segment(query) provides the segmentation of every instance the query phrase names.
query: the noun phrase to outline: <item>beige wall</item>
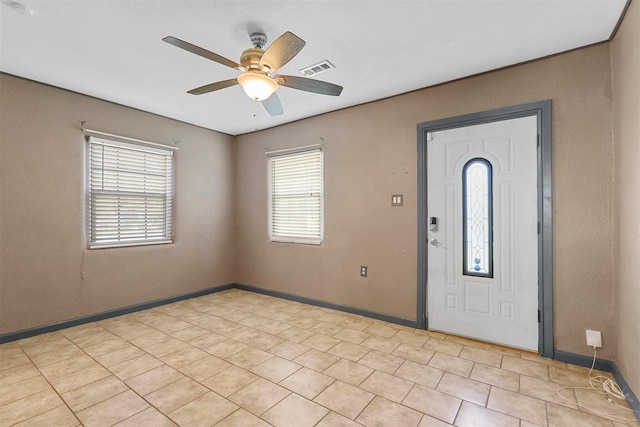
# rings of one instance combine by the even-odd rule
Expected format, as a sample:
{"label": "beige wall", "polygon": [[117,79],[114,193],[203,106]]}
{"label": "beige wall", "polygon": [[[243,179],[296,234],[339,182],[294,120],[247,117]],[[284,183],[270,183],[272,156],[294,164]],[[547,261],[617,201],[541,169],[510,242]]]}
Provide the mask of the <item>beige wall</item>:
{"label": "beige wall", "polygon": [[[233,137],[55,88],[0,73],[0,333],[7,333],[161,298],[182,294],[233,281]],[[84,223],[84,140],[79,128],[84,119],[88,128],[168,144],[179,141],[176,168],[175,244],[131,248],[87,250]]]}
{"label": "beige wall", "polygon": [[[604,341],[601,357],[615,358],[612,220],[612,181],[613,171],[610,45],[602,44],[515,67],[300,121],[284,126],[234,138],[117,105],[1,74],[0,275],[1,334],[235,281],[264,288],[415,320],[417,285],[417,134],[416,123],[546,99],[553,99],[553,145],[555,349],[589,355],[583,332],[587,328],[602,330]],[[176,238],[175,245],[108,250],[86,250],[84,233],[83,140],[79,131],[81,119],[91,128],[164,143],[178,140]],[[321,247],[267,242],[267,191],[265,150],[320,143],[325,146],[325,241]],[[390,195],[404,193],[404,207],[391,208]],[[369,266],[369,278],[359,278],[359,265]]]}
{"label": "beige wall", "polygon": [[[612,170],[611,76],[608,44],[601,44],[569,53],[304,120],[276,128],[237,137],[236,196],[236,280],[241,283],[409,319],[416,319],[417,277],[417,136],[416,125],[421,122],[547,99],[553,99],[553,148],[555,347],[559,350],[581,354],[591,354],[585,342],[585,328],[603,331],[604,347],[600,356],[613,359],[616,345],[613,324],[612,245]],[[267,232],[267,178],[265,151],[323,142],[325,149],[325,241],[320,247],[268,242]],[[391,208],[390,196],[396,193],[404,193],[404,206]],[[369,266],[369,278],[359,278],[359,265]]]}
{"label": "beige wall", "polygon": [[640,3],[636,1],[631,3],[623,22],[611,45],[612,57],[614,151],[615,155],[614,198],[615,223],[614,240],[616,309],[615,324],[617,339],[616,364],[636,396],[640,396],[640,276],[638,272],[638,260],[640,260],[640,77]]}

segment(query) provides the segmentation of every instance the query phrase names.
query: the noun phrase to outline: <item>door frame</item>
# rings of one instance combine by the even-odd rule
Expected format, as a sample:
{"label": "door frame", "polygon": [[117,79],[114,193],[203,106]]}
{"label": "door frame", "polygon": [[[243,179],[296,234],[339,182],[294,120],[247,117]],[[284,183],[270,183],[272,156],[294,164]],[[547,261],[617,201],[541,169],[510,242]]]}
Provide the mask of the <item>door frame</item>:
{"label": "door frame", "polygon": [[427,154],[428,134],[432,132],[531,116],[537,116],[538,142],[537,179],[538,183],[537,207],[538,227],[538,300],[539,335],[538,354],[547,357],[553,357],[553,301],[552,188],[552,153],[551,99],[454,117],[418,123],[418,199],[418,253],[417,320],[418,328],[428,329],[427,296],[427,254],[428,248],[427,187]]}

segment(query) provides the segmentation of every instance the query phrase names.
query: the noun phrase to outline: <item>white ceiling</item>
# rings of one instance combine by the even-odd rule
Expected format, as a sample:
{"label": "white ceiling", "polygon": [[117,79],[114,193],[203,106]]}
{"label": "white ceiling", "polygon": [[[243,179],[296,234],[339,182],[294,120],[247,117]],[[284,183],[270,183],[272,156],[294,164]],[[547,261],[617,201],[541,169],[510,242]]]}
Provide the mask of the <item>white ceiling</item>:
{"label": "white ceiling", "polygon": [[[250,132],[561,52],[609,39],[625,7],[626,0],[536,0],[308,1],[246,1],[16,0],[33,10],[33,15],[24,14],[9,5],[13,0],[0,0],[0,71],[13,74],[233,135]],[[308,42],[303,50],[278,73],[302,76],[298,70],[326,59],[337,67],[314,78],[345,86],[340,97],[313,94],[282,87],[277,91],[285,110],[282,116],[270,117],[260,103],[252,100],[237,86],[198,96],[187,94],[188,90],[216,81],[236,77],[240,72],[164,43],[161,39],[170,34],[238,62],[242,51],[250,46],[249,33],[263,31],[271,42],[288,30]]]}

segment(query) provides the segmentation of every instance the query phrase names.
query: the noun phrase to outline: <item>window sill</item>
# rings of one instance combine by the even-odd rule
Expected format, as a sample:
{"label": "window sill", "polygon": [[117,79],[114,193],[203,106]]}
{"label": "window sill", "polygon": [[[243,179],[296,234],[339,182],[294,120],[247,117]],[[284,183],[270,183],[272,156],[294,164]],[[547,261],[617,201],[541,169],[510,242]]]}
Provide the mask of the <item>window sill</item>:
{"label": "window sill", "polygon": [[174,242],[171,240],[162,240],[160,241],[134,242],[122,243],[118,243],[92,244],[88,245],[88,249],[106,249],[113,248],[130,247],[143,246],[158,245],[171,244]]}
{"label": "window sill", "polygon": [[322,239],[309,239],[289,237],[272,237],[269,242],[276,243],[286,243],[299,244],[316,246],[320,246],[322,243]]}

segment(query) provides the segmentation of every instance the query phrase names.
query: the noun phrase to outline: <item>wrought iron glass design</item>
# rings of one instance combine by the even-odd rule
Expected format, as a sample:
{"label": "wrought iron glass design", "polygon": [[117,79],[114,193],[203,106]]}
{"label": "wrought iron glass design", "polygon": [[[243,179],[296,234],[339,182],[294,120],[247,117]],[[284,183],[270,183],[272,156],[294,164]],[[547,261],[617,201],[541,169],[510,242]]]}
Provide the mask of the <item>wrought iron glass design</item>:
{"label": "wrought iron glass design", "polygon": [[463,201],[463,274],[472,276],[493,277],[493,248],[492,193],[492,165],[487,159],[475,158],[465,164],[462,175]]}

